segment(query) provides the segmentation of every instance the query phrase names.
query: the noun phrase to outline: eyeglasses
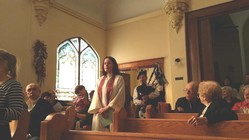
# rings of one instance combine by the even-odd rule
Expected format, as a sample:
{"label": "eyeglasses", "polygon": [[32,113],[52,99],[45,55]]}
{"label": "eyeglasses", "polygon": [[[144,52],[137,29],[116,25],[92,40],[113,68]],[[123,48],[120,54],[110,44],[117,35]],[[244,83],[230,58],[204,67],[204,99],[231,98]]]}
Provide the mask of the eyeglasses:
{"label": "eyeglasses", "polygon": [[191,92],[193,90],[187,89],[183,89],[184,92]]}

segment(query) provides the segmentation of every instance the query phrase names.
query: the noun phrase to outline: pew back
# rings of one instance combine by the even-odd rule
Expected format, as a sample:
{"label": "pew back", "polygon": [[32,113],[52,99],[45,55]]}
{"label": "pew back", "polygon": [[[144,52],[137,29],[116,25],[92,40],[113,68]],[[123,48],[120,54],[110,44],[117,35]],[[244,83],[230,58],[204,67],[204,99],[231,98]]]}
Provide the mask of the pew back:
{"label": "pew back", "polygon": [[[150,112],[150,115],[146,115],[147,118],[156,118],[160,119],[158,118],[165,119],[188,119],[192,116],[196,116],[199,114],[195,113],[154,113],[152,112],[154,111]],[[240,120],[249,120],[249,114],[239,113],[237,113],[239,121]]]}
{"label": "pew back", "polygon": [[[161,129],[165,129],[163,130],[164,134],[160,134],[154,130],[155,131],[150,131],[153,129],[158,129],[159,128],[151,127],[148,122],[145,126],[150,126],[151,130],[147,129],[149,128],[144,128],[141,130],[147,132],[145,133],[135,130],[138,132],[100,132],[86,131],[72,130],[68,130],[67,119],[65,115],[60,114],[56,113],[58,114],[50,114],[43,122],[42,120],[41,129],[41,140],[77,140],[81,139],[88,140],[117,140],[115,139],[122,140],[169,140],[167,139],[174,140],[198,140],[202,139],[211,140],[243,140],[243,138],[220,137],[210,136],[190,135],[189,133],[187,134],[177,134],[170,132],[166,132],[171,130],[170,129],[174,128],[174,124],[180,121],[173,122],[172,120],[172,124],[171,128],[168,128],[164,122],[162,125],[160,121],[157,125],[158,126],[160,124]],[[125,125],[127,127],[131,128],[137,125],[140,127],[142,126],[139,123],[129,126],[130,122],[130,120],[140,120],[140,123],[145,123],[142,121],[149,120],[154,120],[152,119],[130,119],[123,117],[126,121],[125,123],[119,123],[121,124],[115,126],[121,127]],[[163,121],[163,118],[159,120]],[[185,128],[184,132],[185,130],[189,131]],[[115,130],[119,130],[121,129],[117,129]],[[126,130],[128,129],[124,129],[122,130]],[[122,117],[121,114],[120,117]]]}
{"label": "pew back", "polygon": [[188,119],[192,116],[196,116],[199,114],[195,113],[158,113],[154,114],[151,114],[150,118],[156,118],[160,119],[158,118],[165,119]]}
{"label": "pew back", "polygon": [[[192,116],[196,116],[199,114],[197,113],[164,113],[159,111],[158,113],[156,112],[154,107],[150,105],[147,105],[146,108],[146,118],[155,118],[170,119],[188,119]],[[240,120],[249,120],[249,114],[239,113],[237,113],[239,121]],[[162,103],[160,104],[164,104],[166,103]],[[159,105],[162,106],[164,105]]]}
{"label": "pew back", "polygon": [[70,129],[74,129],[75,116],[76,116],[75,108],[73,106],[69,106],[69,108],[68,106],[65,112],[65,115],[67,119],[68,123],[68,128]]}
{"label": "pew back", "polygon": [[146,119],[126,118],[125,123],[122,128],[123,132],[131,132],[148,133],[169,134],[193,135],[200,136],[215,136],[226,137],[249,138],[249,121],[245,120],[246,121],[238,121],[240,120],[232,121],[228,121],[222,122],[215,124],[210,125],[194,126],[187,124],[187,120],[185,119]]}
{"label": "pew back", "polygon": [[62,114],[57,113],[53,113],[53,114],[48,115],[45,120],[41,122],[40,139],[41,140],[61,140],[62,133],[68,131],[68,122],[66,116]]}
{"label": "pew back", "polygon": [[[126,132],[147,133],[168,134],[192,135],[201,136],[215,136],[224,137],[249,138],[249,120],[240,120],[226,121],[214,124],[204,125],[198,126],[194,126],[187,124],[187,119],[166,119],[148,118],[144,119],[121,117],[118,115],[117,114],[123,110],[116,110],[114,113],[114,120],[117,119],[118,122],[124,121],[125,123],[118,125],[114,125],[114,127],[120,127],[118,128],[113,128],[114,132]],[[189,114],[190,116],[195,114]],[[120,117],[121,118],[115,118],[116,117]],[[187,117],[189,116],[184,116]]]}
{"label": "pew back", "polygon": [[62,139],[63,140],[101,140],[126,140],[202,140],[242,140],[244,139],[234,138],[222,137],[202,136],[181,135],[169,134],[142,133],[138,133],[120,132],[115,132],[111,133],[107,132],[85,131],[71,130],[63,134]]}
{"label": "pew back", "polygon": [[29,113],[26,109],[22,111],[21,116],[19,120],[15,120],[11,122],[10,123],[10,128],[12,136],[12,140],[25,140],[27,139],[26,136],[28,133],[29,126],[30,120],[30,111]]}
{"label": "pew back", "polygon": [[239,113],[237,113],[239,121],[240,120],[249,120],[249,114]]}

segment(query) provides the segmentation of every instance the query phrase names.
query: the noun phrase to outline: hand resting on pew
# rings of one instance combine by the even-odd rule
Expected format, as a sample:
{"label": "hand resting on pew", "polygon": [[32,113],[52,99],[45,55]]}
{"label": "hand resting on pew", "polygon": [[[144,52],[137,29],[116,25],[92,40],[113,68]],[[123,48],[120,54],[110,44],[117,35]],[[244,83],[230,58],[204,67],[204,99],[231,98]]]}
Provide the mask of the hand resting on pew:
{"label": "hand resting on pew", "polygon": [[196,126],[199,125],[207,124],[208,122],[207,118],[205,117],[199,117],[193,116],[189,119],[188,120],[188,124]]}

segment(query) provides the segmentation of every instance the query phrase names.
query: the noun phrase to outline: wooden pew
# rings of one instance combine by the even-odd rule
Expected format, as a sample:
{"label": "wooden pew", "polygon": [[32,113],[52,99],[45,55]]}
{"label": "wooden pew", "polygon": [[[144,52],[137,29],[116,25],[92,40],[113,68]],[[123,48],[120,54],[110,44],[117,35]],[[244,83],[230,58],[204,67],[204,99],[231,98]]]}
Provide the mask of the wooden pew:
{"label": "wooden pew", "polygon": [[249,114],[239,113],[237,113],[239,120],[249,120]]}
{"label": "wooden pew", "polygon": [[14,120],[10,122],[10,127],[12,138],[12,140],[25,140],[27,139],[26,136],[28,133],[29,124],[30,118],[30,114],[27,110],[23,110],[21,114],[21,116],[19,120]]}
{"label": "wooden pew", "polygon": [[76,116],[75,108],[73,106],[69,106],[69,108],[68,106],[65,112],[65,115],[67,119],[68,123],[68,128],[70,129],[74,129],[75,116]]}
{"label": "wooden pew", "polygon": [[192,116],[196,116],[199,114],[195,113],[156,113],[158,114],[154,114],[149,117],[151,118],[166,119],[188,119]]}
{"label": "wooden pew", "polygon": [[120,123],[117,125],[113,124],[115,128],[112,129],[116,132],[127,132],[148,133],[169,134],[191,135],[200,136],[207,136],[228,137],[245,138],[249,138],[249,121],[247,120],[242,120],[226,121],[215,124],[210,125],[192,126],[187,124],[187,119],[147,119],[127,118],[126,116],[120,115],[118,114],[124,114],[124,110],[114,111],[114,120],[117,122],[126,122],[124,123]]}
{"label": "wooden pew", "polygon": [[[45,120],[41,122],[41,128],[40,132],[41,136],[40,139],[47,139],[56,140],[56,139],[60,140],[61,135],[55,135],[58,134],[59,134],[67,130],[74,129],[75,113],[76,115],[75,108],[72,106],[68,106],[65,111],[59,112],[57,113],[53,113],[47,116]],[[52,132],[52,133],[56,133],[52,135],[49,134]],[[54,115],[57,114],[59,115]],[[58,126],[58,130],[57,128]],[[61,117],[62,116],[64,117]]]}
{"label": "wooden pew", "polygon": [[58,114],[52,114],[47,117],[45,121],[42,121],[41,134],[41,140],[77,140],[81,139],[88,140],[117,140],[198,140],[202,139],[211,140],[242,140],[238,138],[219,137],[205,136],[178,135],[174,134],[165,134],[145,133],[141,133],[121,132],[101,132],[72,130],[68,130],[68,126],[65,122],[67,121],[66,116],[56,113]]}
{"label": "wooden pew", "polygon": [[159,113],[156,112],[154,107],[151,105],[147,105],[146,108],[146,118],[154,118],[169,119],[187,119],[191,117],[192,116],[196,116],[199,114],[195,113],[163,113],[159,112]]}
{"label": "wooden pew", "polygon": [[62,140],[106,140],[242,140],[244,139],[236,138],[221,137],[203,136],[198,136],[184,135],[166,134],[162,134],[144,133],[140,133],[120,132],[110,132],[84,131],[71,130],[63,134]]}
{"label": "wooden pew", "polygon": [[[148,105],[146,107],[146,118],[154,118],[169,119],[188,119],[192,116],[196,116],[199,114],[197,113],[160,113],[162,112],[157,113],[155,112],[155,108],[152,107],[154,106]],[[249,120],[249,114],[239,113],[237,113],[239,121],[240,120]]]}
{"label": "wooden pew", "polygon": [[[153,113],[149,115],[145,115],[149,117],[146,118],[157,118],[161,119],[159,118],[164,119],[188,119],[192,116],[196,116],[199,114],[195,113],[157,113],[153,114]],[[239,113],[237,113],[239,121],[240,120],[249,120],[249,114]]]}
{"label": "wooden pew", "polygon": [[160,102],[159,101],[158,106],[157,108],[159,113],[168,113],[172,112],[172,109],[170,104],[165,102]]}
{"label": "wooden pew", "polygon": [[62,133],[63,133],[69,130],[69,122],[66,117],[65,115],[58,113],[54,113],[49,115],[48,115],[45,120],[41,122],[40,139],[41,140],[61,140],[62,138]]}

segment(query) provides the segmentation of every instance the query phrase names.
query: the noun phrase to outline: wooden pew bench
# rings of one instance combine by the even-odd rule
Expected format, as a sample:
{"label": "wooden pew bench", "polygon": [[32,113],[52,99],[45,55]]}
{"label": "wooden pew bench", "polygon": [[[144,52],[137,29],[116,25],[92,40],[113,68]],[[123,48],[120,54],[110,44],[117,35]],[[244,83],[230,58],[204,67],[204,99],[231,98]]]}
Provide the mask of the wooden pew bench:
{"label": "wooden pew bench", "polygon": [[89,131],[69,130],[66,121],[67,123],[67,119],[64,115],[60,114],[52,114],[47,117],[45,121],[42,122],[41,133],[41,140],[77,140],[81,139],[88,140],[119,140],[156,140],[198,140],[202,139],[211,140],[242,140],[238,138],[219,137],[207,136],[193,136],[189,135],[167,134],[145,133],[122,132],[99,132]]}
{"label": "wooden pew bench", "polygon": [[[28,133],[29,124],[30,118],[30,112],[26,111],[28,110],[23,110],[21,116],[19,120],[14,120],[9,123],[12,137],[12,140],[23,140],[27,139],[26,136]],[[75,110],[74,107],[70,106],[64,111],[63,111],[59,113],[65,116],[67,120],[67,124],[69,129],[73,129],[74,125],[75,114]]]}
{"label": "wooden pew bench", "polygon": [[114,114],[114,125],[113,131],[116,132],[126,132],[147,133],[169,134],[191,135],[200,136],[211,136],[224,137],[245,138],[249,138],[249,120],[242,120],[226,121],[215,124],[210,125],[192,126],[188,124],[187,123],[187,119],[145,119],[129,118],[125,115],[125,111],[123,110],[119,110],[121,111],[116,111]]}
{"label": "wooden pew bench", "polygon": [[163,113],[159,112],[159,113],[156,112],[154,107],[151,105],[147,105],[146,108],[146,118],[156,118],[171,119],[187,119],[191,117],[192,116],[196,116],[199,114],[195,113]]}
{"label": "wooden pew bench", "polygon": [[198,136],[186,135],[166,134],[161,134],[145,133],[141,133],[121,132],[110,132],[84,131],[71,130],[67,132],[62,134],[63,135],[62,140],[106,140],[243,140],[239,138],[236,138],[220,137],[204,136]]}
{"label": "wooden pew bench", "polygon": [[30,114],[27,110],[23,110],[21,114],[21,116],[19,120],[14,120],[9,123],[10,127],[11,134],[12,136],[12,140],[26,140],[26,135],[28,134],[28,130],[30,121]]}
{"label": "wooden pew bench", "polygon": [[[162,112],[157,113],[155,112],[155,108],[152,107],[154,106],[148,105],[146,108],[146,118],[156,118],[161,119],[159,118],[164,119],[188,119],[192,116],[196,116],[199,114],[197,113],[160,113]],[[240,120],[249,120],[249,114],[239,113],[237,113],[239,121]]]}

